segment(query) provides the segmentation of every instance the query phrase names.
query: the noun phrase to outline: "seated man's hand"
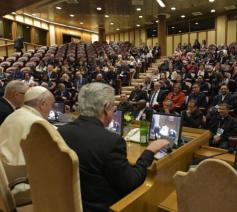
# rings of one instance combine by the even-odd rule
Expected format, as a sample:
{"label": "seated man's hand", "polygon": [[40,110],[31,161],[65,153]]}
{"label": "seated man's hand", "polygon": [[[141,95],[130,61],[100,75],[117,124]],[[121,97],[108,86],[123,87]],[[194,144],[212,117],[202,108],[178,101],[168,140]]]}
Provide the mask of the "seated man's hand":
{"label": "seated man's hand", "polygon": [[151,142],[147,148],[147,150],[149,150],[155,153],[156,153],[162,149],[162,148],[166,147],[169,143],[169,141],[165,139],[159,139],[157,140],[156,140],[152,142]]}
{"label": "seated man's hand", "polygon": [[213,143],[215,144],[219,143],[221,138],[220,137],[219,135],[215,135],[213,138]]}

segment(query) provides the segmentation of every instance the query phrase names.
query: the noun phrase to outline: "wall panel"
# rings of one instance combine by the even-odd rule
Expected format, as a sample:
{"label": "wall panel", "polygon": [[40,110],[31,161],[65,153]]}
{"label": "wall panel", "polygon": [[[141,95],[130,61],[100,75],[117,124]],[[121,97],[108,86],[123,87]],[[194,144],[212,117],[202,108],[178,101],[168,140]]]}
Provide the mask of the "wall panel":
{"label": "wall panel", "polygon": [[189,42],[189,35],[187,32],[186,34],[182,34],[181,38],[182,40],[182,44],[186,43],[187,45]]}
{"label": "wall panel", "polygon": [[141,29],[141,43],[146,43],[146,33],[145,29]]}
{"label": "wall panel", "polygon": [[167,56],[171,56],[173,53],[173,36],[167,36]]}
{"label": "wall panel", "polygon": [[125,41],[129,41],[129,32],[127,30],[124,34],[124,37]]}
{"label": "wall panel", "polygon": [[120,41],[124,41],[124,33],[122,31],[120,34]]}
{"label": "wall panel", "polygon": [[135,31],[135,46],[139,46],[140,44],[140,30],[138,29],[136,30]]}
{"label": "wall panel", "polygon": [[181,41],[181,36],[179,35],[174,35],[174,51],[176,49],[178,45]]}
{"label": "wall panel", "polygon": [[135,40],[134,42],[134,30],[131,30],[130,33],[130,42],[134,44]]}
{"label": "wall panel", "polygon": [[115,33],[115,41],[118,42],[119,40],[119,33]]}
{"label": "wall panel", "polygon": [[218,18],[217,16],[216,24],[217,30],[216,28],[217,32],[216,30],[217,41],[217,44],[225,44],[226,42],[226,16],[219,16]]}
{"label": "wall panel", "polygon": [[207,40],[207,35],[206,31],[204,32],[198,32],[198,39],[201,44],[202,44],[203,39],[204,40]]}
{"label": "wall panel", "polygon": [[236,41],[237,37],[237,20],[229,20],[227,24],[227,45],[231,44],[232,42],[236,42],[237,40]]}
{"label": "wall panel", "polygon": [[208,31],[207,36],[207,45],[214,44],[216,44],[216,31],[214,30],[210,30],[212,31]]}
{"label": "wall panel", "polygon": [[190,33],[190,41],[189,41],[191,44],[192,46],[197,38],[198,39],[196,31],[195,33]]}

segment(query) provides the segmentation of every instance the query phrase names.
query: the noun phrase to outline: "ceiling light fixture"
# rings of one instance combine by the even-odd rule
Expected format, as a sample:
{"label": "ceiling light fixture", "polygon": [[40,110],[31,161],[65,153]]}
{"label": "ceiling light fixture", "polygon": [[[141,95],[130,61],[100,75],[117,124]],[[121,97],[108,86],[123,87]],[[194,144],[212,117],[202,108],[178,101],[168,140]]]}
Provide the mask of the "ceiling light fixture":
{"label": "ceiling light fixture", "polygon": [[154,21],[157,23],[159,23],[159,20]]}
{"label": "ceiling light fixture", "polygon": [[74,17],[75,15],[74,14],[70,14],[70,17]]}
{"label": "ceiling light fixture", "polygon": [[80,22],[81,25],[85,24],[83,23],[85,22]]}
{"label": "ceiling light fixture", "polygon": [[109,14],[108,16],[106,13],[105,18],[109,18]]}
{"label": "ceiling light fixture", "polygon": [[62,8],[58,6],[57,5],[56,9],[61,10]]}
{"label": "ceiling light fixture", "polygon": [[100,7],[95,8],[99,11],[101,11],[103,9]]}
{"label": "ceiling light fixture", "polygon": [[171,11],[172,9],[173,11],[177,9],[175,7],[171,7]]}
{"label": "ceiling light fixture", "polygon": [[141,8],[136,8],[137,11],[141,11]]}
{"label": "ceiling light fixture", "polygon": [[140,15],[139,17],[140,19],[144,17]]}
{"label": "ceiling light fixture", "polygon": [[111,21],[110,25],[114,25],[113,21],[112,23]]}
{"label": "ceiling light fixture", "polygon": [[140,27],[140,24],[135,25],[138,27]]}
{"label": "ceiling light fixture", "polygon": [[185,18],[186,16],[185,15],[181,15],[181,18]]}
{"label": "ceiling light fixture", "polygon": [[200,23],[196,22],[195,25],[198,25]]}
{"label": "ceiling light fixture", "polygon": [[121,29],[118,28],[115,30],[119,31]]}
{"label": "ceiling light fixture", "polygon": [[160,6],[161,7],[163,8],[166,7],[163,1],[161,0],[156,0],[157,2]]}
{"label": "ceiling light fixture", "polygon": [[210,3],[212,3],[216,0],[209,0]]}
{"label": "ceiling light fixture", "polygon": [[175,29],[175,27],[173,26],[170,28]]}
{"label": "ceiling light fixture", "polygon": [[177,32],[181,33],[183,31],[180,30]]}
{"label": "ceiling light fixture", "polygon": [[212,8],[211,13],[215,13],[216,11],[217,10],[213,9]]}

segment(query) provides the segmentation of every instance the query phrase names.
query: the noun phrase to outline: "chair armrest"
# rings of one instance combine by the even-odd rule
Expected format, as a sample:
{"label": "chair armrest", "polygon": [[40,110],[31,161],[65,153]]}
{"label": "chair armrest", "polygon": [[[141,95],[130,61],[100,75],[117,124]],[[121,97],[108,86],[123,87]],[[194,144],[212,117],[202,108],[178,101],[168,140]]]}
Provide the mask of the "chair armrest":
{"label": "chair armrest", "polygon": [[23,183],[28,184],[29,184],[28,178],[26,177],[18,177],[20,178],[16,178],[13,182],[10,182],[8,186],[9,186],[10,190],[13,190],[15,186]]}

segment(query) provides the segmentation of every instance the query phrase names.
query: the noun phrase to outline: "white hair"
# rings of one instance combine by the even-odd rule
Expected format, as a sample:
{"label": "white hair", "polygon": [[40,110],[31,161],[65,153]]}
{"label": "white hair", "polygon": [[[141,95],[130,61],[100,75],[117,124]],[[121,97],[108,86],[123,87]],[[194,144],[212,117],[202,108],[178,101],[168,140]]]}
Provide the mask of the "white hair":
{"label": "white hair", "polygon": [[27,86],[21,81],[17,80],[12,80],[14,81],[11,81],[6,85],[4,93],[4,96],[8,96],[9,94],[17,91],[18,92],[24,92],[26,90]]}
{"label": "white hair", "polygon": [[85,85],[81,88],[78,97],[78,107],[80,114],[84,116],[95,117],[99,115],[103,112],[105,106],[114,102],[115,98],[114,93],[114,89],[110,86],[106,84],[97,82],[93,82]]}

